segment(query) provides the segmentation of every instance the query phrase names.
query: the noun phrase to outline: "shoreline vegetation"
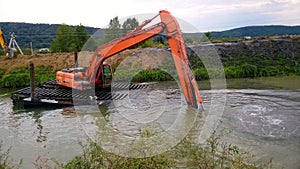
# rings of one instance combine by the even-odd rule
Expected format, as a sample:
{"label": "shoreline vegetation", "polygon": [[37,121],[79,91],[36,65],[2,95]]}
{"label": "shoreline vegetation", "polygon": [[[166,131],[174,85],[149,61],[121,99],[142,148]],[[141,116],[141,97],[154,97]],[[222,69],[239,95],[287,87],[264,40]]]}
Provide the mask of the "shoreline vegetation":
{"label": "shoreline vegetation", "polygon": [[[284,76],[300,76],[300,70],[299,49],[296,47],[299,46],[300,36],[295,36],[294,38],[280,39],[272,39],[270,36],[268,39],[232,42],[229,39],[221,44],[217,43],[216,48],[219,53],[221,62],[223,67],[217,68],[207,68],[195,53],[187,45],[187,51],[193,73],[197,81],[206,80],[221,77],[225,77],[229,79],[234,78],[254,78],[261,77]],[[55,79],[56,72],[63,68],[73,67],[74,63],[74,57],[72,53],[49,53],[45,54],[39,54],[22,56],[10,62],[19,66],[8,67],[10,58],[2,58],[0,68],[0,88],[16,88],[29,86],[29,67],[25,64],[32,60],[34,64],[38,62],[35,68],[35,82],[37,86],[44,82]],[[115,73],[115,80],[130,80],[134,82],[165,81],[175,80],[171,75],[177,76],[176,69],[173,62],[167,58],[171,55],[165,53],[167,44],[162,44],[149,39],[146,42],[136,46],[136,49],[130,49],[129,52],[118,55],[112,64],[112,68],[117,68],[124,57],[131,56],[140,59],[152,52],[163,60],[160,64],[153,68],[144,68],[138,73],[130,69],[138,65],[127,65],[128,69]],[[200,45],[198,50],[204,50],[205,46]],[[147,62],[157,62],[152,59]],[[232,43],[236,43],[233,45],[228,45]],[[148,48],[148,51],[142,48]],[[142,54],[145,50],[146,54]],[[46,57],[48,59],[41,60]],[[22,61],[22,64],[17,63]]]}
{"label": "shoreline vegetation", "polygon": [[[214,70],[212,69],[208,70],[203,67],[197,68],[192,70],[195,77],[197,81],[206,80],[213,78],[224,77],[225,74],[226,79],[243,78],[251,78],[285,76],[300,76],[300,69],[295,65],[284,65],[280,64],[276,65],[260,66],[245,63],[240,65],[235,65],[225,66],[223,70],[216,69]],[[9,72],[5,74],[6,70],[0,68],[0,88],[13,88],[26,87],[30,85],[30,79],[29,68],[25,67],[18,67],[13,69]],[[133,77],[132,82],[137,82],[166,81],[171,81],[175,79],[163,69],[157,69],[155,70],[152,69],[148,70],[142,70],[136,74],[134,71],[122,72],[117,72],[119,75],[115,76],[116,80],[125,80],[129,78]],[[56,71],[53,71],[52,66],[36,66],[35,69],[35,84],[38,86],[44,82],[54,80],[56,76]]]}
{"label": "shoreline vegetation", "polygon": [[[36,168],[44,168],[49,169],[53,168],[70,169],[76,168],[87,169],[107,168],[124,169],[129,169],[154,168],[158,169],[177,168],[207,168],[215,169],[219,168],[254,169],[275,168],[272,164],[272,160],[258,162],[255,156],[248,151],[243,150],[236,146],[221,141],[221,139],[226,133],[224,132],[219,135],[215,131],[206,142],[201,145],[194,143],[192,138],[188,136],[183,139],[174,147],[169,150],[158,155],[142,158],[123,157],[106,151],[97,143],[90,141],[86,143],[79,142],[78,144],[82,147],[82,154],[74,157],[70,160],[66,162],[59,162],[54,158],[49,159],[48,157],[38,156],[34,164]],[[0,148],[0,169],[17,169],[22,167],[22,161],[20,161],[18,165],[14,165],[11,158],[9,156],[10,149],[4,151]],[[149,130],[145,130],[141,132],[141,138],[150,138],[156,135]]]}
{"label": "shoreline vegetation", "polygon": [[[26,87],[30,85],[30,75],[29,68],[25,67],[18,67],[13,69],[9,72],[10,73],[4,74],[6,71],[7,70],[0,69],[0,87],[5,88],[9,88]],[[35,84],[38,85],[42,84],[44,82],[55,79],[55,72],[53,72],[51,66],[39,66],[35,67]]]}

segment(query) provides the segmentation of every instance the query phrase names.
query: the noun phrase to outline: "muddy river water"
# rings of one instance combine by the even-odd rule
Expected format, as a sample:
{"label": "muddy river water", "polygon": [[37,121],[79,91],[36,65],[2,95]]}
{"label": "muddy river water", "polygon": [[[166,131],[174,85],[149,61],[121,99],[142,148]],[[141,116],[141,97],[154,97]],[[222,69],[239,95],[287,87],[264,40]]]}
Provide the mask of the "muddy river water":
{"label": "muddy river water", "polygon": [[[116,144],[111,146],[119,146],[121,155],[128,155],[127,150],[123,150],[121,142],[131,138],[137,138],[141,128],[153,127],[156,132],[167,131],[179,140],[192,128],[194,116],[186,113],[182,108],[185,104],[181,93],[176,84],[167,82],[160,82],[152,89],[130,93],[128,99],[124,101],[117,101],[111,104],[94,108],[77,106],[75,114],[72,109],[59,109],[45,110],[41,109],[23,110],[14,110],[9,91],[1,90],[0,95],[0,137],[4,149],[12,146],[10,156],[16,164],[22,158],[22,168],[34,168],[35,160],[41,156],[56,159],[61,162],[69,160],[83,152],[78,142],[97,137],[95,133],[106,134],[110,129],[104,131],[105,126],[110,126],[116,134],[113,138]],[[229,143],[234,144],[255,154],[258,162],[272,160],[275,167],[300,168],[300,77],[283,77],[281,78],[237,79],[227,80],[227,89],[218,89],[210,90],[208,81],[199,83],[206,111],[202,112],[202,117],[210,118],[208,110],[214,105],[213,99],[223,98],[223,109],[217,111],[222,111],[216,119],[218,123],[214,123],[210,128],[229,131],[222,139]],[[206,137],[199,128],[194,136],[200,140]],[[177,145],[175,141],[169,145]],[[122,136],[117,136],[120,132]]]}

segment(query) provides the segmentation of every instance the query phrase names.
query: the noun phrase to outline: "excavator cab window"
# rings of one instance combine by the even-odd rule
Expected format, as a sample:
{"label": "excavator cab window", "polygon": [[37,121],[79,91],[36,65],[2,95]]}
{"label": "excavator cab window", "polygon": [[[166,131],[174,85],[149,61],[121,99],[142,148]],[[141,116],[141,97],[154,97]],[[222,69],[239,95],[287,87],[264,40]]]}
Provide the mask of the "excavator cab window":
{"label": "excavator cab window", "polygon": [[110,65],[104,65],[103,68],[104,77],[107,79],[111,79],[112,78],[112,74]]}
{"label": "excavator cab window", "polygon": [[103,75],[104,85],[110,85],[112,79],[112,75],[111,66],[109,64],[105,64],[104,66],[103,64]]}

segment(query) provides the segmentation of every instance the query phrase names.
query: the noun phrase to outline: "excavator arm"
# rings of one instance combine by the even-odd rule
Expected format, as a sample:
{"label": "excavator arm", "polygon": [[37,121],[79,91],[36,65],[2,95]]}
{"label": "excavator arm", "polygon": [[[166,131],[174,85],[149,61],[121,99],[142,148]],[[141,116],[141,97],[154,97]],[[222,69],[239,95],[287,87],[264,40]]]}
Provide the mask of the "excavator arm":
{"label": "excavator arm", "polygon": [[[147,20],[133,31],[120,38],[114,40],[110,42],[99,47],[94,54],[91,61],[90,65],[85,72],[68,72],[58,71],[56,78],[57,84],[64,86],[70,87],[81,90],[87,89],[92,87],[93,85],[100,86],[103,84],[103,79],[101,78],[102,70],[101,68],[105,60],[113,55],[159,34],[165,32],[168,38],[172,54],[178,74],[179,79],[182,89],[184,95],[188,105],[194,108],[198,108],[198,104],[197,99],[202,106],[202,99],[200,94],[193,74],[190,67],[183,40],[183,35],[180,29],[179,25],[177,21],[168,11],[161,10],[158,15],[151,19]],[[158,16],[160,16],[161,22],[155,25],[145,28],[143,28]]]}
{"label": "excavator arm", "polygon": [[178,75],[183,93],[188,104],[189,105],[195,108],[198,108],[197,98],[202,107],[203,103],[195,78],[191,70],[191,68],[186,51],[184,43],[183,35],[181,31],[178,23],[176,19],[167,11],[160,11],[160,17],[162,22],[166,24],[166,32],[174,61],[178,74]]}
{"label": "excavator arm", "polygon": [[[90,65],[91,65],[85,74],[86,75],[81,77],[85,79],[83,80],[89,80],[90,82],[94,82],[93,78],[94,80],[95,78],[95,82],[97,85],[99,79],[101,79],[97,77],[97,70],[103,63],[106,59],[114,55],[115,54],[120,52],[128,48],[146,40],[155,36],[162,32],[164,29],[164,25],[160,23],[158,24],[153,26],[146,29],[137,30],[128,34],[121,38],[115,40],[109,43],[98,48],[96,52],[93,57],[92,61]],[[99,83],[101,83],[100,80]]]}

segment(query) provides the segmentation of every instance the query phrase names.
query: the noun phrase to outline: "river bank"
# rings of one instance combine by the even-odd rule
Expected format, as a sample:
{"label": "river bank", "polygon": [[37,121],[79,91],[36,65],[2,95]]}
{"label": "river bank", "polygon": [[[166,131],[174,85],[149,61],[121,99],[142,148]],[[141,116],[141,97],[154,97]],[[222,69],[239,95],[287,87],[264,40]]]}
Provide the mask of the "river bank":
{"label": "river bank", "polygon": [[[187,46],[186,48],[193,72],[197,80],[205,80],[222,76],[228,78],[250,78],[280,76],[300,76],[300,37],[294,37],[296,38],[249,40],[233,42],[215,43],[205,43]],[[126,79],[131,78],[133,82],[154,81],[168,81],[174,78],[171,76],[176,76],[176,71],[171,53],[167,47],[159,47],[155,48],[131,49],[119,53],[106,60],[115,70],[119,70],[121,66],[123,70],[115,72],[121,77]],[[15,59],[4,56],[0,58],[0,87],[21,87],[29,85],[29,74],[27,70],[30,62],[33,62],[37,68],[36,72],[38,84],[48,80],[53,80],[55,77],[55,72],[64,68],[69,68],[74,67],[74,53],[50,53],[48,54],[40,54],[19,56]],[[78,66],[89,66],[89,62],[94,52],[82,51],[78,55]]]}
{"label": "river bank", "polygon": [[[197,81],[201,81],[211,79],[218,78],[218,76],[222,76],[228,79],[247,78],[274,77],[300,76],[300,70],[298,66],[294,65],[286,65],[283,63],[279,63],[275,61],[273,65],[266,65],[260,64],[260,66],[250,64],[241,60],[242,64],[230,65],[219,68],[204,68],[202,64],[194,67],[193,72]],[[133,61],[132,56],[126,63],[130,63],[130,66],[122,65],[122,71],[115,71],[115,80],[126,80],[131,79],[132,82],[166,81],[175,80],[177,75],[176,70],[169,55],[164,55],[165,57],[161,63],[156,63],[164,65],[160,67],[154,64],[143,63],[147,66],[137,69],[136,70],[136,65],[142,65],[144,56],[140,56],[141,58],[137,61]],[[21,67],[15,65],[10,67],[5,64],[5,66],[0,67],[0,87],[8,88],[23,87],[29,86],[30,82],[29,73],[29,69],[26,64],[43,56],[37,56],[37,58],[32,60],[22,58],[18,61],[26,63],[20,64],[16,64]],[[35,71],[35,81],[37,86],[44,82],[55,79],[56,72],[65,65],[72,67],[72,55],[68,53],[69,61],[71,63],[55,65],[56,63],[60,63],[58,58],[55,62],[46,62],[53,56],[49,55],[45,56],[44,60],[37,61]],[[118,68],[118,66],[123,60],[119,60],[116,62],[112,62],[114,68]],[[147,56],[150,63],[154,60],[153,56]],[[130,51],[131,55],[135,55],[135,52]],[[226,65],[226,61],[222,62]]]}

